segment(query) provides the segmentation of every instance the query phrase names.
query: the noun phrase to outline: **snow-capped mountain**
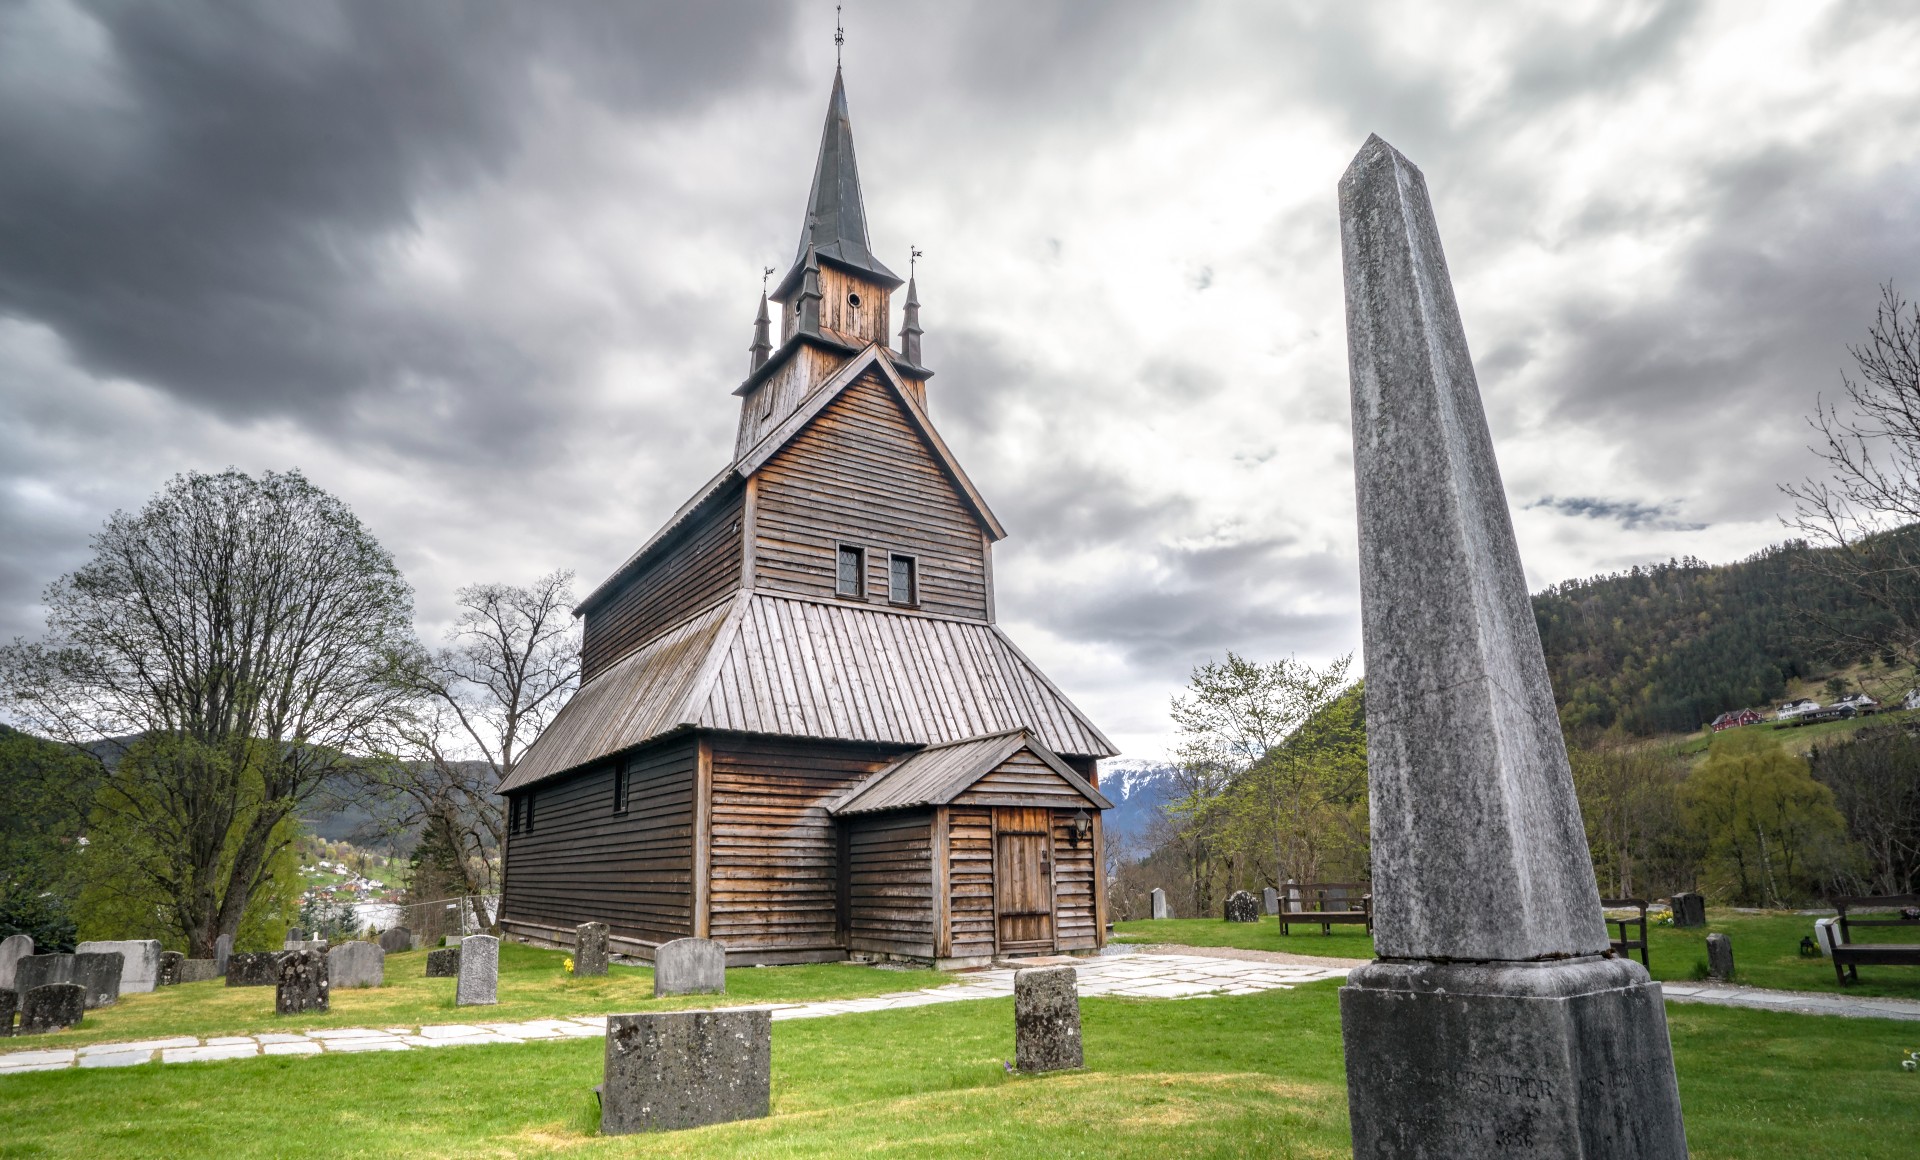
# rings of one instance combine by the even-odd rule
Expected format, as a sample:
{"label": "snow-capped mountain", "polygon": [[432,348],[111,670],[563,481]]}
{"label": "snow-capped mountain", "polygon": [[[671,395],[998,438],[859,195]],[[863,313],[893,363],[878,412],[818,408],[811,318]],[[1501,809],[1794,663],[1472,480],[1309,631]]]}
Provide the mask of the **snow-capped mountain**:
{"label": "snow-capped mountain", "polygon": [[1103,825],[1109,835],[1143,836],[1154,816],[1157,808],[1175,794],[1174,768],[1167,763],[1134,759],[1118,759],[1101,763],[1099,774],[1100,789],[1114,804],[1114,808],[1106,813]]}

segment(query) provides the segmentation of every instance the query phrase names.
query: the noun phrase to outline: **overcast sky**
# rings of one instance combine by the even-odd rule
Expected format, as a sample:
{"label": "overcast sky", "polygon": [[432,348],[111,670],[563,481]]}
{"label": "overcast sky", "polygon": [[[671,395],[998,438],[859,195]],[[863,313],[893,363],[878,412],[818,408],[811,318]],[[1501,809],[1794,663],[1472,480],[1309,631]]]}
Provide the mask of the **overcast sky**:
{"label": "overcast sky", "polygon": [[[1167,750],[1167,703],[1194,663],[1225,652],[1324,661],[1359,645],[1356,553],[1335,183],[1369,131],[1394,143],[1427,173],[1533,587],[1684,553],[1725,562],[1781,539],[1779,484],[1811,469],[1803,416],[1836,382],[1886,280],[1920,293],[1920,13],[1910,3],[1436,4],[854,3],[847,7],[846,77],[874,251],[897,271],[917,244],[933,418],[1009,530],[995,564],[1002,624],[1132,758]],[[443,631],[457,586],[571,567],[593,587],[730,455],[761,267],[791,260],[833,70],[832,6],[824,3],[284,3],[260,6],[0,0],[0,640],[40,632],[44,586],[85,559],[91,533],[183,470],[298,468],[350,503],[405,568],[428,639]]]}

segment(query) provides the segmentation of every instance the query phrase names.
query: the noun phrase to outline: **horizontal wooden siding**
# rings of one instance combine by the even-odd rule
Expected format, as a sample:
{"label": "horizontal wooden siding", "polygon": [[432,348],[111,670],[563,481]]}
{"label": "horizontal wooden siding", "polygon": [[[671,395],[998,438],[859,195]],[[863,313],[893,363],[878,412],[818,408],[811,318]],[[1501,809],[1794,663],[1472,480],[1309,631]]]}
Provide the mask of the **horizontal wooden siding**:
{"label": "horizontal wooden siding", "polygon": [[935,954],[931,828],[931,810],[859,816],[843,821],[848,827],[849,949],[930,958]]}
{"label": "horizontal wooden siding", "polygon": [[681,621],[740,586],[742,569],[741,526],[743,491],[738,491],[720,503],[695,525],[677,532],[675,544],[660,551],[641,571],[624,583],[611,597],[585,614],[582,651],[583,679],[587,679]]}

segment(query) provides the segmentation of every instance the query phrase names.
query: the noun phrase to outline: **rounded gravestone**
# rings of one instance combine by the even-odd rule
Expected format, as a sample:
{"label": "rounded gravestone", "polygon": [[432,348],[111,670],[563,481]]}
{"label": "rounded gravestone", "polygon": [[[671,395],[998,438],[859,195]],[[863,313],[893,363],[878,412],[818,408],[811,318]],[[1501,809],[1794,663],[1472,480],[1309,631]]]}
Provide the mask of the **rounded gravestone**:
{"label": "rounded gravestone", "polygon": [[81,985],[73,983],[51,983],[38,986],[22,993],[20,1035],[47,1033],[81,1025],[84,1016],[86,993]]}
{"label": "rounded gravestone", "polygon": [[1241,889],[1227,898],[1224,905],[1225,921],[1239,923],[1256,923],[1259,918],[1260,902],[1249,892]]}
{"label": "rounded gravestone", "polygon": [[406,927],[396,927],[382,933],[379,937],[379,946],[387,954],[409,952],[413,947],[413,936]]}
{"label": "rounded gravestone", "polygon": [[425,967],[425,977],[434,978],[455,978],[459,977],[460,949],[456,947],[430,950],[427,955]]}
{"label": "rounded gravestone", "polygon": [[17,965],[20,960],[34,953],[34,940],[27,934],[14,934],[0,941],[0,990],[10,991],[15,989],[16,983],[15,977]]}
{"label": "rounded gravestone", "polygon": [[608,972],[610,931],[606,923],[590,922],[576,926],[576,945],[574,957],[574,973],[576,977],[605,976]]}
{"label": "rounded gravestone", "polygon": [[276,1014],[291,1015],[313,1012],[325,1012],[330,1009],[329,992],[330,987],[327,956],[324,952],[305,950],[282,954],[278,964],[276,994]]}
{"label": "rounded gravestone", "polygon": [[374,943],[356,941],[341,944],[326,952],[330,984],[334,988],[354,988],[377,987],[384,985],[384,965],[385,951]]}
{"label": "rounded gravestone", "polygon": [[683,994],[725,993],[725,949],[721,943],[709,939],[683,938],[667,942],[656,948],[654,960],[654,997]]}
{"label": "rounded gravestone", "polygon": [[498,957],[499,939],[486,935],[472,935],[463,939],[459,952],[459,972],[456,990],[456,1006],[479,1005],[497,1004]]}

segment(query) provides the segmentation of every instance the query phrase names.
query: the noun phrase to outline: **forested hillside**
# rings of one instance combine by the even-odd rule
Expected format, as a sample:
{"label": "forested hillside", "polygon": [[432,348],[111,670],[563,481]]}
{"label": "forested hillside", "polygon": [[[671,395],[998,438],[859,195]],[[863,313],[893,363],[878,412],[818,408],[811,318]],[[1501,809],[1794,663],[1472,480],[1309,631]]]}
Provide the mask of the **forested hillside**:
{"label": "forested hillside", "polygon": [[1690,558],[1552,586],[1532,598],[1562,720],[1571,728],[1615,726],[1640,735],[1694,730],[1724,710],[1765,704],[1782,696],[1790,679],[1815,677],[1869,658],[1836,655],[1824,645],[1810,610],[1848,619],[1871,615],[1845,588],[1820,574],[1815,550],[1791,541],[1732,564],[1715,566]]}

